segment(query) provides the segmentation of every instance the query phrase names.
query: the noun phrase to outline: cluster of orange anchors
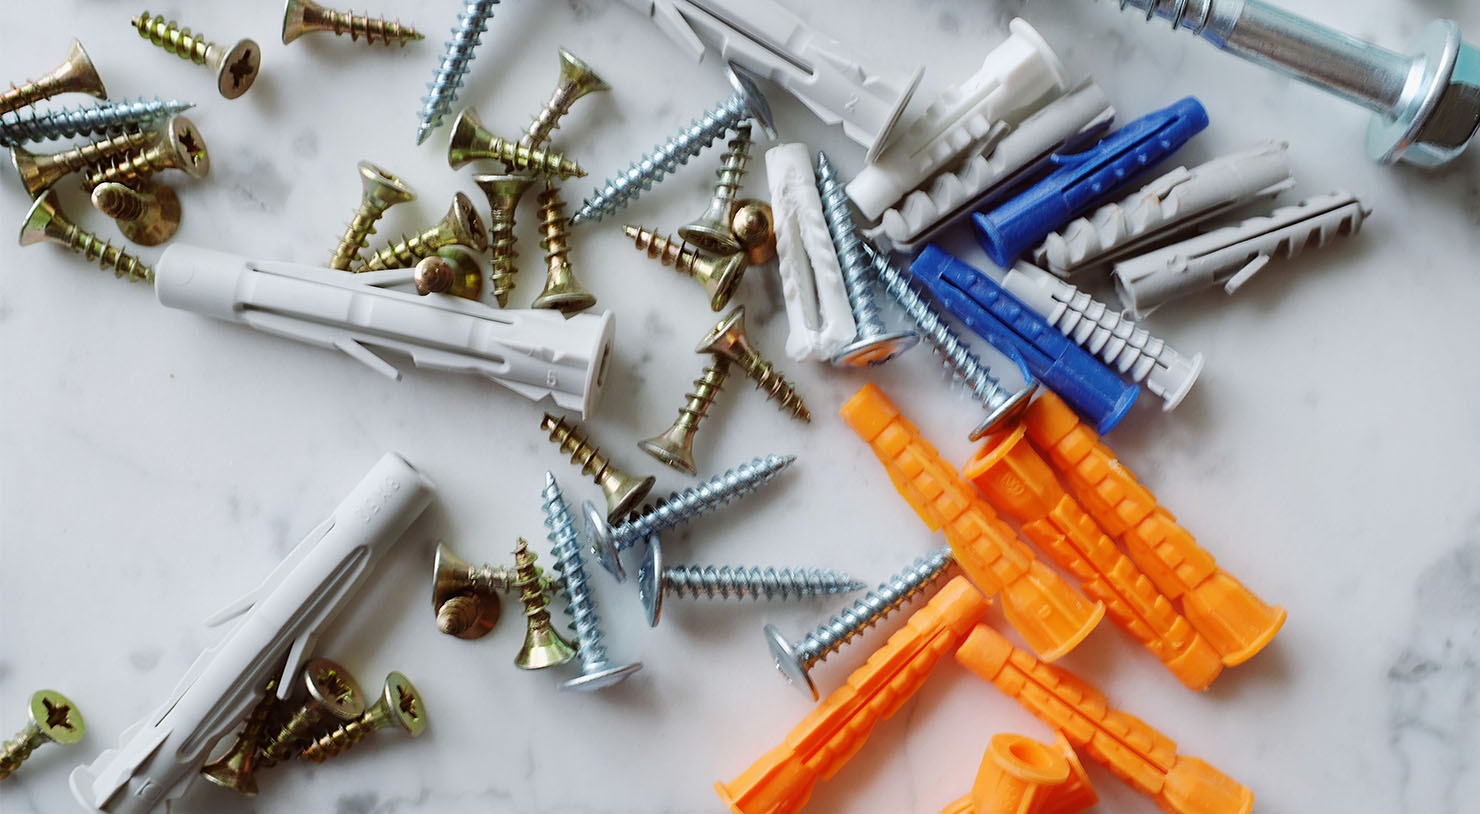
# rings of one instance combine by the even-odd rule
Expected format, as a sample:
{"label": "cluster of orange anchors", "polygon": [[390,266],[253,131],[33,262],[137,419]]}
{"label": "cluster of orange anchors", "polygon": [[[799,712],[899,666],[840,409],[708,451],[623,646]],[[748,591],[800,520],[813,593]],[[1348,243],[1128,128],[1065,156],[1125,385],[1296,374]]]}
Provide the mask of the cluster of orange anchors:
{"label": "cluster of orange anchors", "polygon": [[[1245,662],[1270,642],[1285,621],[1284,609],[1268,605],[1222,568],[1069,408],[1052,393],[1042,393],[1015,428],[990,438],[958,474],[876,385],[868,384],[840,410],[844,421],[873,449],[900,494],[932,531],[943,529],[960,572],[775,748],[736,778],[715,788],[733,812],[776,814],[801,810],[818,781],[832,776],[860,749],[874,727],[906,703],[946,654],[1015,700],[1059,734],[1052,746],[1010,734],[993,737],[969,793],[948,805],[942,814],[1071,814],[1098,801],[1078,759],[1081,752],[1099,763],[1173,814],[1247,814],[1253,807],[1252,791],[1205,762],[1180,753],[1176,743],[1138,718],[1113,707],[1101,693],[1079,678],[1050,663],[1073,649],[1106,616],[1154,655],[1188,688],[1204,690],[1224,669]],[[1006,618],[1032,649],[1019,649],[982,620],[993,595],[1001,602]],[[998,513],[1012,520],[1043,556],[1079,583],[1078,590],[1040,560]]]}

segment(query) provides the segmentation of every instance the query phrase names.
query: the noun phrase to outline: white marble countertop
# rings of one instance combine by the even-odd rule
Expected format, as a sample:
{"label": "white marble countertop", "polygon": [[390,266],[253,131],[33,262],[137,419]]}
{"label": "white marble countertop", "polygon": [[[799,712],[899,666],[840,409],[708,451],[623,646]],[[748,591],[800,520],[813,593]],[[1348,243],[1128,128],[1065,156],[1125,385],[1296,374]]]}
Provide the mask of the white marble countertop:
{"label": "white marble countertop", "polygon": [[[160,307],[146,286],[119,282],[59,248],[5,246],[0,264],[0,731],[19,730],[30,692],[52,686],[78,701],[90,729],[82,745],[42,750],[0,790],[6,814],[76,811],[65,778],[166,698],[188,664],[218,636],[199,620],[256,585],[386,449],[396,449],[439,484],[440,497],[322,640],[320,652],[351,667],[368,689],[392,668],[407,673],[426,696],[431,730],[415,743],[385,735],[330,764],[277,767],[251,801],[199,782],[174,811],[405,814],[475,810],[572,812],[717,811],[713,781],[732,778],[781,739],[812,705],[774,673],[760,635],[766,621],[799,636],[842,602],[760,606],[673,601],[657,630],[647,630],[633,590],[595,578],[614,657],[642,660],[646,669],[622,687],[591,696],[558,692],[559,676],[513,669],[523,631],[511,602],[493,635],[472,643],[437,634],[428,602],[432,545],[441,538],[469,559],[502,561],[522,534],[548,563],[537,494],[548,468],[575,498],[599,497],[536,429],[543,407],[481,380],[413,370],[395,384],[338,355]],[[1480,338],[1480,156],[1473,151],[1439,175],[1369,164],[1361,151],[1367,113],[1100,3],[826,2],[789,4],[890,73],[928,67],[916,104],[973,69],[1017,14],[1031,20],[1077,74],[1094,74],[1127,120],[1190,93],[1203,99],[1214,124],[1175,160],[1190,164],[1270,137],[1289,141],[1301,195],[1348,187],[1375,211],[1357,238],[1265,272],[1234,298],[1212,295],[1154,316],[1151,326],[1179,348],[1206,353],[1209,367],[1183,407],[1164,415],[1149,395],[1109,440],[1229,570],[1290,616],[1272,647],[1193,694],[1108,623],[1064,661],[1121,705],[1254,790],[1262,812],[1466,812],[1480,796],[1480,500],[1474,493],[1480,395],[1472,359]],[[445,164],[446,129],[414,148],[414,115],[458,3],[378,3],[431,35],[427,41],[387,52],[325,37],[279,45],[280,3],[169,3],[159,10],[221,41],[251,35],[265,46],[259,85],[237,102],[216,97],[209,72],[147,47],[130,28],[131,4],[70,1],[8,4],[0,34],[0,77],[14,82],[52,68],[73,34],[84,41],[116,98],[155,94],[190,99],[213,160],[209,179],[175,182],[187,210],[178,241],[274,259],[322,263],[360,196],[354,161],[369,158],[408,179],[421,198],[392,211],[379,232],[396,235],[440,215],[454,190],[478,191]],[[732,383],[699,440],[706,473],[770,451],[799,455],[792,473],[739,508],[671,536],[671,560],[839,567],[873,583],[943,540],[925,530],[835,411],[864,381],[878,381],[954,462],[965,460],[975,409],[921,350],[868,374],[789,362],[775,274],[752,273],[741,291],[756,340],[797,381],[817,419],[808,427],[787,420],[745,382]],[[515,134],[551,89],[562,44],[596,67],[616,90],[580,102],[556,136],[593,176],[566,186],[572,201],[728,91],[714,65],[693,66],[655,27],[615,1],[501,4],[462,95],[496,129]],[[669,424],[701,362],[688,349],[714,321],[690,283],[633,251],[613,225],[580,230],[571,256],[582,278],[619,319],[611,385],[589,428],[623,466],[657,475],[659,495],[692,482],[647,460],[632,444]],[[994,732],[1048,733],[1014,703],[948,660],[837,776],[817,786],[811,812],[933,812],[968,788]],[[1434,13],[1455,16],[1475,39],[1480,10],[1463,4],[1286,0],[1286,6],[1400,49]],[[719,156],[712,150],[615,219],[673,228],[702,210]],[[862,150],[774,91],[783,137],[826,149],[846,174],[862,166]],[[530,212],[521,216],[523,267],[514,304],[525,305],[543,275]],[[884,637],[874,632],[815,671],[824,689],[836,686]],[[1153,805],[1092,764],[1104,811],[1150,811]],[[8,168],[0,185],[0,224],[19,225],[29,203]],[[79,220],[117,241],[114,227],[70,197]],[[948,244],[975,253],[965,229]]]}

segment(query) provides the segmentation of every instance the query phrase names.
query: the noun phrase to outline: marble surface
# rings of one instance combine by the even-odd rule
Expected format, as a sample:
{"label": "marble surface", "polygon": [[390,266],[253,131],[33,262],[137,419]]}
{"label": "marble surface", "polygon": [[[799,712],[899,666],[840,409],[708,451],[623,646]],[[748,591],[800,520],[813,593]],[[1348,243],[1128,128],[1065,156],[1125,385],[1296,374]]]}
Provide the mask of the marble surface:
{"label": "marble surface", "polygon": [[[560,675],[513,669],[523,630],[511,605],[492,636],[470,643],[437,634],[428,601],[431,549],[440,538],[471,560],[504,560],[521,534],[546,558],[537,491],[548,468],[575,498],[598,497],[536,429],[543,408],[486,381],[413,370],[395,384],[338,355],[160,307],[144,285],[121,283],[56,247],[8,245],[0,262],[0,730],[18,730],[30,691],[50,686],[72,695],[86,714],[90,734],[78,747],[41,750],[0,792],[5,814],[75,811],[65,777],[165,699],[188,664],[218,636],[199,620],[256,585],[386,449],[398,450],[439,484],[440,497],[323,638],[320,649],[375,687],[389,669],[405,671],[425,694],[432,726],[419,742],[383,735],[332,764],[276,768],[251,801],[197,783],[174,811],[414,814],[473,810],[570,812],[717,811],[712,782],[733,777],[782,738],[812,705],[774,673],[760,635],[766,621],[800,636],[840,602],[760,606],[672,601],[659,628],[648,630],[631,587],[595,579],[613,655],[646,665],[627,685],[594,696],[559,693]],[[1234,298],[1211,295],[1155,315],[1151,327],[1186,352],[1205,352],[1209,367],[1186,404],[1164,415],[1148,396],[1110,440],[1230,571],[1290,615],[1272,647],[1195,695],[1108,623],[1064,661],[1121,705],[1255,790],[1261,812],[1464,812],[1480,795],[1480,500],[1474,489],[1480,385],[1472,374],[1480,287],[1480,155],[1474,151],[1439,175],[1372,165],[1362,155],[1365,112],[1116,11],[1112,2],[827,2],[788,3],[891,74],[928,67],[916,104],[973,69],[1017,14],[1034,23],[1076,74],[1094,74],[1126,118],[1196,93],[1214,122],[1177,160],[1191,163],[1271,137],[1290,141],[1300,194],[1345,187],[1360,193],[1375,212],[1358,238],[1263,273]],[[187,215],[177,240],[272,259],[323,262],[360,195],[353,162],[368,158],[404,176],[421,198],[392,212],[379,231],[396,235],[442,214],[453,191],[478,192],[445,164],[446,129],[414,148],[414,115],[457,3],[378,3],[431,35],[404,50],[376,50],[326,37],[279,45],[280,3],[167,3],[155,9],[221,40],[250,35],[264,45],[264,76],[240,101],[217,98],[209,72],[150,49],[130,29],[127,2],[8,3],[0,36],[0,76],[17,81],[54,65],[72,34],[83,39],[116,97],[152,94],[187,98],[213,153],[209,179],[176,181]],[[839,567],[873,583],[942,540],[924,529],[834,411],[865,380],[881,383],[953,461],[964,461],[976,412],[921,349],[867,374],[785,361],[786,324],[773,271],[758,271],[742,287],[755,339],[794,377],[817,417],[810,427],[791,422],[742,381],[730,385],[699,441],[706,473],[770,451],[799,455],[794,471],[738,509],[671,535],[670,560]],[[498,130],[516,133],[550,90],[562,44],[594,65],[616,90],[581,101],[556,136],[593,174],[566,187],[573,201],[728,90],[714,65],[694,66],[650,23],[615,1],[501,4],[462,95]],[[701,362],[688,349],[713,321],[692,284],[634,252],[610,222],[578,232],[571,261],[618,320],[616,353],[603,408],[587,425],[623,466],[657,474],[660,494],[692,482],[647,460],[632,444],[668,425]],[[931,812],[965,791],[991,734],[1048,732],[998,692],[948,661],[810,803],[815,812]],[[1287,0],[1287,6],[1399,48],[1435,13],[1480,32],[1480,11],[1468,4]],[[701,211],[719,158],[711,151],[615,219],[672,228]],[[825,148],[845,173],[861,167],[863,151],[778,92],[771,94],[785,138]],[[527,304],[543,273],[529,209],[518,227],[524,261],[514,304]],[[815,671],[824,688],[836,686],[885,635],[875,631]],[[1150,811],[1153,805],[1092,764],[1104,811]],[[7,167],[0,189],[0,223],[20,224],[28,203]],[[117,241],[116,230],[68,193],[79,220]],[[979,261],[968,232],[946,241]]]}

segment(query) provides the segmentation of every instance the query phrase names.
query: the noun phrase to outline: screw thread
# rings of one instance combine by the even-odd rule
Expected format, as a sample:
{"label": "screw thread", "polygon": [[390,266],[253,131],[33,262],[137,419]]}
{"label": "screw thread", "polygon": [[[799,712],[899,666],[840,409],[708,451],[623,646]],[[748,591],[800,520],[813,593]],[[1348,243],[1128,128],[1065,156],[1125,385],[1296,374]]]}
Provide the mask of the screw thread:
{"label": "screw thread", "polygon": [[147,149],[159,139],[158,133],[141,131],[121,134],[75,147],[43,158],[37,163],[50,167],[50,171],[65,174],[90,166],[95,168],[106,165],[122,155],[135,151]]}
{"label": "screw thread", "polygon": [[850,640],[887,617],[940,578],[952,562],[950,548],[943,548],[919,558],[841,613],[834,616],[800,641],[795,649],[801,662],[808,669],[838,650]]}
{"label": "screw thread", "polygon": [[95,207],[103,214],[115,220],[134,221],[142,217],[148,208],[148,203],[141,193],[120,184],[100,185],[94,192],[92,199]]}
{"label": "screw thread", "polygon": [[455,635],[471,629],[478,621],[481,614],[479,600],[472,596],[460,595],[449,598],[438,607],[436,613],[436,623],[439,630],[446,634]]}
{"label": "screw thread", "polygon": [[680,565],[663,568],[662,577],[663,589],[679,597],[776,599],[807,598],[843,593],[860,589],[866,586],[843,573],[829,569],[807,569],[697,565]]}
{"label": "screw thread", "polygon": [[611,529],[611,536],[619,550],[630,548],[635,542],[679,525],[751,493],[777,476],[795,461],[795,456],[769,455],[739,465],[694,486],[672,493],[666,498],[641,510],[628,520]]}
{"label": "screw thread", "polygon": [[157,143],[148,147],[110,156],[89,172],[84,182],[87,189],[92,189],[104,183],[114,182],[125,183],[132,182],[164,170],[180,168],[176,155],[169,145]]}
{"label": "screw thread", "polygon": [[568,614],[572,617],[571,627],[575,630],[579,646],[578,650],[584,671],[591,672],[600,669],[609,662],[596,602],[590,589],[569,507],[553,475],[547,473],[546,484],[542,492],[543,509],[555,566],[564,580]]}
{"label": "screw thread", "polygon": [[101,268],[114,271],[116,278],[127,277],[130,282],[142,280],[152,283],[154,279],[154,270],[136,257],[89,232],[73,224],[65,224],[66,233],[60,242],[69,249],[81,255],[89,261],[96,261]]}
{"label": "screw thread", "polygon": [[569,111],[575,100],[583,94],[578,86],[572,83],[561,82],[554,90],[550,98],[534,115],[519,143],[523,147],[537,147],[549,141],[551,135],[559,126],[560,121]]}
{"label": "screw thread", "polygon": [[564,213],[565,205],[558,187],[548,186],[540,193],[539,200],[541,221],[539,229],[541,235],[540,246],[544,250],[547,267],[552,274],[569,269],[568,257],[569,249],[569,222]]}
{"label": "screw thread", "polygon": [[499,0],[464,0],[464,10],[459,15],[457,27],[452,30],[452,38],[446,41],[442,58],[424,97],[416,141],[421,144],[433,129],[439,126],[449,111],[471,63],[476,55],[476,49]]}
{"label": "screw thread", "polygon": [[737,92],[705,113],[652,151],[631,164],[626,170],[602,184],[572,217],[572,222],[597,221],[630,202],[710,145],[728,130],[733,128],[749,116],[744,99]]}
{"label": "screw thread", "polygon": [[318,707],[311,705],[304,705],[297,709],[286,722],[271,736],[263,741],[258,753],[257,765],[259,769],[265,769],[292,758],[298,746],[306,741],[315,729],[323,723],[325,717]]}
{"label": "screw thread", "polygon": [[377,720],[366,720],[370,717],[366,715],[352,721],[335,726],[331,731],[310,740],[297,757],[319,763],[337,756],[357,744],[376,731],[385,728],[385,724]]}
{"label": "screw thread", "polygon": [[726,208],[733,203],[743,183],[743,179],[747,172],[753,142],[750,125],[746,124],[737,127],[735,137],[728,142],[728,151],[722,156],[721,165],[716,174],[717,179],[714,200],[723,204]]}
{"label": "screw thread", "polygon": [[0,94],[0,111],[7,112],[21,109],[46,99],[55,94],[56,82],[54,77],[49,76],[38,80],[25,81],[19,86],[11,84],[9,89]]}
{"label": "screw thread", "polygon": [[550,617],[547,608],[549,601],[550,584],[542,575],[540,569],[536,566],[537,556],[529,551],[527,541],[519,537],[514,553],[514,567],[511,573],[510,588],[517,590],[527,618],[531,620],[548,622]]}
{"label": "screw thread", "polygon": [[503,162],[510,170],[556,177],[563,180],[575,177],[584,177],[587,173],[579,164],[560,153],[535,148],[491,134],[487,135],[469,147],[466,154],[469,159],[493,159]]}
{"label": "screw thread", "polygon": [[61,139],[85,135],[116,136],[128,132],[138,132],[146,126],[169,118],[193,107],[191,103],[174,100],[148,99],[141,97],[131,101],[101,104],[85,107],[70,107],[44,111],[30,110],[7,121],[0,117],[0,146],[16,146],[22,143]]}
{"label": "screw thread", "polygon": [[802,398],[793,385],[766,360],[757,353],[752,351],[739,353],[734,360],[766,395],[769,399],[776,400],[782,410],[805,422],[810,422],[811,416]]}
{"label": "screw thread", "polygon": [[610,462],[576,425],[562,418],[545,413],[541,423],[541,429],[549,432],[549,439],[557,445],[561,453],[568,455],[571,463],[578,465],[583,473],[598,482],[605,478],[611,468]]}
{"label": "screw thread", "polygon": [[158,15],[151,15],[146,11],[132,21],[140,36],[168,52],[203,66],[208,63],[211,44],[187,28],[182,28],[177,22]]}
{"label": "screw thread", "polygon": [[850,212],[847,194],[831,163],[823,153],[819,153],[817,161],[817,184],[827,225],[840,263],[850,307],[857,326],[857,335],[861,340],[883,334],[886,330],[871,286],[871,268],[865,259],[863,245]]}
{"label": "screw thread", "polygon": [[46,743],[39,726],[34,722],[29,724],[11,740],[5,742],[0,749],[0,780],[7,778],[40,746]]}
{"label": "screw thread", "polygon": [[515,215],[513,207],[493,206],[490,211],[489,230],[490,249],[492,254],[490,269],[490,280],[494,296],[501,306],[506,305],[510,293],[514,290],[516,282],[516,262],[518,255],[516,248]]}
{"label": "screw thread", "polygon": [[698,275],[697,265],[704,259],[697,250],[681,239],[677,240],[654,230],[633,226],[625,226],[624,233],[633,240],[636,248],[646,253],[649,258],[656,259],[662,266],[672,267],[677,271],[695,279]]}
{"label": "screw thread", "polygon": [[326,8],[318,8],[311,19],[304,19],[306,24],[318,29],[330,31],[337,36],[349,35],[354,42],[363,37],[367,44],[382,43],[388,46],[394,42],[404,47],[408,41],[418,41],[424,39],[423,35],[414,28],[395,21]]}
{"label": "screw thread", "polygon": [[1183,28],[1200,35],[1212,21],[1215,0],[1117,0],[1121,11],[1130,8],[1144,12],[1147,21],[1160,17],[1169,21],[1174,28]]}
{"label": "screw thread", "polygon": [[330,268],[341,270],[348,270],[358,258],[368,243],[369,236],[375,233],[375,225],[392,204],[377,197],[366,197],[361,202],[335,250],[330,261]]}
{"label": "screw thread", "polygon": [[400,268],[410,268],[423,258],[435,255],[438,250],[456,242],[456,238],[442,222],[419,233],[407,236],[403,235],[401,239],[375,252],[356,270],[361,272]]}
{"label": "screw thread", "polygon": [[727,364],[724,360],[716,358],[713,364],[705,368],[700,377],[694,380],[692,389],[686,395],[686,403],[680,408],[677,425],[690,432],[696,432],[715,401],[727,377]]}

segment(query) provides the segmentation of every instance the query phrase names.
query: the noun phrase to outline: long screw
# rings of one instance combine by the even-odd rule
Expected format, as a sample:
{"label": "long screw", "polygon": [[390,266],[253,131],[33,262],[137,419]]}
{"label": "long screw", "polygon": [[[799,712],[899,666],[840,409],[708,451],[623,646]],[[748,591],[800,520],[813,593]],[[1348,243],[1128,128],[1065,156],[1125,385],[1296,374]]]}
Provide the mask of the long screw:
{"label": "long screw", "polygon": [[842,572],[829,569],[698,565],[664,565],[660,539],[655,535],[647,538],[647,549],[637,576],[638,591],[650,628],[659,623],[664,596],[669,593],[679,597],[722,599],[807,599],[859,590],[867,586]]}
{"label": "long screw", "polygon": [[207,66],[216,71],[219,92],[224,98],[234,99],[244,94],[253,84],[260,68],[261,49],[252,39],[242,39],[228,50],[213,42],[209,42],[173,21],[157,15],[150,15],[146,10],[131,22],[141,36],[170,53],[197,64]]}
{"label": "long screw", "polygon": [[942,577],[953,561],[950,548],[941,548],[918,559],[874,590],[794,644],[788,641],[774,625],[766,625],[764,632],[777,668],[789,682],[807,689],[815,700],[820,696],[808,672],[813,666],[841,648],[850,640],[884,619]]}
{"label": "long screw", "polygon": [[475,108],[467,107],[457,116],[449,143],[448,162],[451,169],[458,169],[475,160],[491,159],[503,162],[510,170],[562,179],[585,176],[586,172],[580,165],[559,153],[544,150],[500,137],[489,130],[481,123]]}
{"label": "long screw", "polygon": [[563,453],[601,488],[608,502],[608,519],[615,519],[626,515],[639,505],[656,482],[652,476],[639,477],[628,474],[614,466],[574,423],[547,413],[543,416],[540,426]]}
{"label": "long screw", "polygon": [[493,294],[500,307],[506,307],[516,283],[516,258],[515,212],[521,198],[534,180],[528,175],[476,175],[471,179],[485,193],[490,207],[488,230],[491,253],[490,278]]}
{"label": "long screw", "polygon": [[349,270],[367,243],[369,236],[375,232],[375,224],[391,206],[414,200],[416,195],[409,185],[396,176],[367,161],[360,161],[357,165],[362,184],[362,200],[339,242],[329,262],[329,267],[338,270]]}
{"label": "long screw", "polygon": [[731,228],[731,215],[747,169],[753,144],[750,125],[746,124],[736,127],[735,136],[728,143],[729,149],[722,157],[713,196],[705,212],[697,219],[679,228],[678,233],[683,240],[706,251],[723,254],[740,251],[741,247]]}
{"label": "long screw", "polygon": [[463,10],[459,15],[457,27],[452,30],[452,38],[446,41],[443,56],[428,87],[428,94],[423,98],[416,138],[417,145],[423,143],[433,130],[441,124],[451,107],[475,56],[483,34],[499,0],[465,0]]}
{"label": "long screw", "polygon": [[46,76],[14,86],[0,94],[0,114],[8,113],[62,93],[81,92],[106,100],[107,92],[90,59],[79,41],[73,39],[67,56],[59,66]]}
{"label": "long screw", "polygon": [[206,143],[192,122],[184,116],[178,116],[170,120],[163,136],[146,146],[111,156],[88,173],[83,187],[90,190],[103,183],[116,182],[130,183],[163,170],[177,169],[194,178],[203,178],[209,173],[210,163]]}
{"label": "long screw", "polygon": [[516,578],[514,587],[518,590],[527,625],[525,642],[515,659],[516,667],[526,670],[544,669],[566,663],[576,655],[576,648],[559,634],[553,625],[547,608],[550,600],[550,585],[542,576],[536,564],[536,555],[529,551],[527,541],[519,537],[514,553]]}
{"label": "long screw", "polygon": [[96,260],[103,269],[112,269],[119,278],[126,277],[131,281],[143,280],[153,283],[154,269],[137,258],[73,224],[60,209],[60,200],[54,190],[48,190],[33,203],[22,229],[19,241],[22,247],[49,240],[92,260]]}
{"label": "long screw", "polygon": [[307,662],[303,671],[303,679],[308,697],[287,719],[276,732],[262,741],[257,758],[257,769],[266,769],[292,757],[318,728],[327,723],[352,721],[365,712],[364,696],[358,684],[350,672],[340,665],[328,659],[314,658]]}
{"label": "long screw", "polygon": [[30,110],[8,120],[0,119],[0,146],[14,146],[28,142],[36,142],[84,136],[114,136],[129,132],[138,132],[157,122],[173,117],[193,107],[192,103],[175,100],[148,99],[141,97],[135,100],[44,110]]}
{"label": "long screw", "polygon": [[1428,167],[1443,165],[1462,153],[1480,125],[1480,49],[1461,41],[1459,25],[1451,20],[1433,20],[1417,38],[1415,57],[1402,55],[1303,18],[1260,0],[1118,0],[1119,7],[1143,12],[1147,20],[1161,17],[1177,28],[1188,29],[1219,48],[1332,93],[1376,112],[1367,134],[1367,155],[1385,165],[1401,160]]}
{"label": "long screw", "polygon": [[159,139],[159,134],[154,132],[129,132],[50,154],[36,154],[17,146],[11,148],[11,160],[27,192],[34,198],[71,173],[101,164],[113,156],[149,146]]}
{"label": "long screw", "polygon": [[539,196],[542,239],[540,245],[544,251],[547,271],[545,286],[532,303],[532,308],[557,310],[568,316],[594,307],[597,301],[595,296],[580,284],[569,261],[569,222],[564,213],[564,203],[557,186],[547,185]]}
{"label": "long screw", "polygon": [[697,472],[693,455],[693,442],[701,424],[720,391],[727,376],[728,362],[715,356],[712,362],[693,383],[693,387],[686,396],[686,400],[677,418],[669,428],[656,436],[638,442],[638,447],[661,463],[692,476]]}
{"label": "long screw", "polygon": [[395,727],[414,739],[426,731],[427,717],[422,697],[407,677],[399,672],[390,672],[385,679],[381,695],[374,704],[358,717],[350,721],[336,724],[332,730],[311,740],[297,757],[319,763],[341,754],[375,732]]}
{"label": "long screw", "polygon": [[598,220],[630,202],[698,154],[726,132],[735,128],[748,118],[752,118],[773,137],[775,132],[768,103],[752,81],[731,69],[728,76],[735,91],[723,101],[629,166],[627,170],[603,183],[571,218],[573,224]]}
{"label": "long screw", "polygon": [[136,189],[114,182],[101,184],[93,189],[91,199],[94,206],[99,212],[113,219],[128,240],[141,245],[156,246],[170,239],[178,229],[182,215],[182,207],[177,194],[171,187],[151,179],[144,179]]}
{"label": "long screw", "polygon": [[713,311],[720,311],[729,303],[749,266],[747,255],[737,247],[722,256],[704,256],[684,242],[674,240],[657,232],[636,226],[624,226],[624,234],[633,240],[636,248],[646,252],[649,257],[658,260],[661,265],[670,267],[698,281],[710,295],[710,306]]}
{"label": "long screw", "polygon": [[832,362],[838,366],[870,367],[882,364],[914,346],[920,338],[916,332],[909,330],[891,332],[885,327],[872,286],[873,280],[872,269],[863,253],[863,243],[854,223],[846,190],[831,163],[824,153],[819,152],[817,163],[817,185],[828,227],[840,263],[846,292],[858,331],[854,341],[838,351]]}
{"label": "long screw", "polygon": [[567,114],[575,101],[590,93],[609,91],[610,87],[594,70],[562,47],[559,52],[561,66],[559,82],[546,102],[535,115],[519,142],[522,147],[538,147],[548,141],[552,132],[558,128],[560,120]]}
{"label": "long screw", "polygon": [[583,544],[609,572],[620,580],[626,578],[618,556],[637,542],[694,519],[722,506],[750,494],[776,477],[795,461],[795,456],[773,454],[744,463],[696,485],[673,493],[649,507],[644,508],[622,523],[613,526],[589,501],[582,504],[582,512],[585,522],[582,531]]}
{"label": "long screw", "polygon": [[69,745],[77,742],[85,735],[85,723],[81,714],[70,700],[56,691],[42,690],[32,694],[28,707],[29,722],[12,740],[6,741],[0,749],[0,780],[7,778],[38,748],[47,743]]}
{"label": "long screw", "polygon": [[569,507],[552,473],[547,472],[546,483],[542,495],[545,522],[556,568],[564,579],[567,607],[577,637],[582,674],[565,682],[562,686],[566,689],[588,691],[600,689],[621,682],[641,668],[640,662],[617,666],[610,661],[605,644],[598,608],[588,582]]}
{"label": "long screw", "polygon": [[444,218],[416,235],[407,236],[377,251],[353,271],[362,272],[412,267],[422,258],[433,255],[443,246],[458,245],[468,246],[478,252],[486,251],[488,247],[487,231],[472,202],[463,192],[457,192]]}
{"label": "long screw", "polygon": [[865,244],[865,253],[879,281],[917,326],[922,336],[933,348],[949,370],[986,409],[987,413],[983,420],[968,436],[972,441],[978,440],[1016,419],[1028,405],[1037,387],[1036,381],[1030,379],[1020,391],[1011,394],[992,374],[990,369],[944,320],[939,313],[884,256]]}
{"label": "long screw", "polygon": [[263,691],[263,696],[252,709],[231,748],[217,760],[202,766],[201,774],[213,783],[246,796],[254,796],[259,792],[255,777],[257,751],[264,732],[279,703],[275,693],[278,679],[271,679]]}
{"label": "long screw", "polygon": [[349,35],[354,42],[362,36],[368,45],[378,41],[386,45],[395,43],[403,47],[410,41],[420,41],[425,37],[415,29],[399,22],[325,8],[312,0],[289,0],[285,8],[282,32],[282,41],[285,46],[308,32],[331,32],[337,36]]}
{"label": "long screw", "polygon": [[739,306],[729,314],[696,346],[696,352],[716,354],[739,366],[769,398],[776,400],[781,408],[803,422],[810,422],[810,414],[797,391],[750,343],[744,332],[744,306]]}

